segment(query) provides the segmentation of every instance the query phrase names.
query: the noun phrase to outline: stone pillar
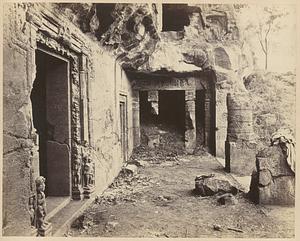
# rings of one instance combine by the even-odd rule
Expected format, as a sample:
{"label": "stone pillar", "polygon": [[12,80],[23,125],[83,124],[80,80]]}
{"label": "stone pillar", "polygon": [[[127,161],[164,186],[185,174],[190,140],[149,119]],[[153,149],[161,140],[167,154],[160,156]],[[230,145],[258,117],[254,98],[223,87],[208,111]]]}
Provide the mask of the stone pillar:
{"label": "stone pillar", "polygon": [[212,121],[211,114],[211,95],[210,90],[206,90],[205,93],[205,99],[204,108],[205,118],[204,122],[205,122],[204,126],[205,132],[204,138],[205,142],[205,146],[207,147],[209,153],[211,153],[211,144],[210,146],[211,138],[211,119]]}
{"label": "stone pillar", "polygon": [[187,152],[187,153],[191,154],[193,153],[196,146],[196,130],[195,105],[195,101],[196,91],[194,90],[186,90],[185,93],[185,148]]}
{"label": "stone pillar", "polygon": [[151,106],[151,113],[154,115],[158,115],[159,113],[159,107],[158,103],[159,99],[159,95],[157,90],[153,90],[155,91],[148,91],[148,102],[150,102]]}
{"label": "stone pillar", "polygon": [[216,91],[216,156],[218,157],[225,158],[225,149],[224,142],[226,141],[227,131],[227,115],[226,97],[227,93],[226,92]]}
{"label": "stone pillar", "polygon": [[228,119],[227,138],[225,142],[225,167],[226,171],[235,173],[239,175],[245,176],[250,175],[255,167],[256,144],[254,141],[253,123],[252,114],[252,107],[248,95],[245,93],[233,94],[228,93],[227,97]]}
{"label": "stone pillar", "polygon": [[132,106],[133,124],[133,146],[136,147],[140,145],[140,113],[139,96],[139,91],[135,90],[133,90],[132,102]]}
{"label": "stone pillar", "polygon": [[88,113],[88,109],[87,90],[87,80],[88,82],[87,75],[87,57],[84,55],[82,55],[80,59],[79,73],[80,81],[80,89],[81,91],[80,96],[81,108],[80,108],[82,113],[81,118],[81,126],[82,132],[81,130],[82,135],[81,136],[81,140],[87,142],[89,141],[88,123],[89,123],[88,118],[89,118]]}

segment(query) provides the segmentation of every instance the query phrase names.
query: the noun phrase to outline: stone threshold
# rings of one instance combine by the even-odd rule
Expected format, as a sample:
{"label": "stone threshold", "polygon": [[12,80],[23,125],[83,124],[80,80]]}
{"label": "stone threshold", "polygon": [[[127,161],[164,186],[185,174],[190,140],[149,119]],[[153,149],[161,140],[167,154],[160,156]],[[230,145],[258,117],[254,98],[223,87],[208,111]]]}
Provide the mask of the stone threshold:
{"label": "stone threshold", "polygon": [[54,196],[48,196],[47,198],[46,196],[47,210],[47,215],[46,219],[48,220],[50,219],[58,212],[63,208],[70,202],[71,198],[67,196],[58,197]]}
{"label": "stone threshold", "polygon": [[[235,174],[231,172],[227,172],[224,170],[225,172],[238,182],[242,189],[245,193],[248,193],[250,189],[251,175],[247,176],[240,176]],[[223,158],[216,157],[216,159],[224,168],[225,170],[225,159]]]}
{"label": "stone threshold", "polygon": [[69,200],[69,202],[62,208],[55,213],[52,217],[46,219],[52,224],[52,236],[59,237],[64,237],[64,236],[69,229],[73,221],[78,218],[89,205],[94,201],[95,195],[94,193],[89,199],[77,200]]}

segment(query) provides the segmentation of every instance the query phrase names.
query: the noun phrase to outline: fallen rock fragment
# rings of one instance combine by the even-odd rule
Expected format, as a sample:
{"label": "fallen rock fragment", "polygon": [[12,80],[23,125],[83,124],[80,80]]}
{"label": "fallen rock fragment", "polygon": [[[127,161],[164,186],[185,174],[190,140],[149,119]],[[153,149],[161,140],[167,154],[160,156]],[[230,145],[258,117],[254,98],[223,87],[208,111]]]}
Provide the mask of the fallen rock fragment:
{"label": "fallen rock fragment", "polygon": [[221,231],[222,229],[222,227],[220,225],[216,224],[214,224],[213,227],[213,229],[217,231]]}
{"label": "fallen rock fragment", "polygon": [[130,164],[126,165],[123,169],[123,171],[124,173],[132,176],[138,173],[138,167],[136,165],[132,164]]}
{"label": "fallen rock fragment", "polygon": [[217,194],[217,193],[222,194],[227,193],[231,193],[235,195],[239,192],[239,187],[235,184],[225,177],[221,176],[215,177],[214,173],[209,175],[202,175],[196,176],[195,181],[195,190],[196,194],[198,194],[202,196],[211,196]]}
{"label": "fallen rock fragment", "polygon": [[217,197],[217,202],[222,205],[236,205],[238,202],[234,195],[230,193],[226,193],[224,194],[223,194]]}

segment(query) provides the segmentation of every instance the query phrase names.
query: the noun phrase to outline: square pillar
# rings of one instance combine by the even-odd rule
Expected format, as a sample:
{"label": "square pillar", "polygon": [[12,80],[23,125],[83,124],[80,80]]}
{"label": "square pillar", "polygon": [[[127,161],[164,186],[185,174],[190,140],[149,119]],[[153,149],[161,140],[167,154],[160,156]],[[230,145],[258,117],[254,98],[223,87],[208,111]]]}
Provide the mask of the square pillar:
{"label": "square pillar", "polygon": [[204,134],[205,145],[207,148],[209,153],[211,153],[211,147],[210,143],[211,139],[211,95],[209,90],[206,90],[205,93],[205,99],[204,108],[205,118],[204,122],[205,122],[204,126],[205,136]]}
{"label": "square pillar", "polygon": [[227,172],[231,172],[241,176],[249,176],[255,168],[256,148],[256,143],[247,141],[232,141],[226,140],[225,143],[225,169]]}
{"label": "square pillar", "polygon": [[194,90],[186,90],[185,93],[185,146],[187,153],[191,154],[194,152],[196,145],[196,126],[195,107],[195,101],[196,91]]}
{"label": "square pillar", "polygon": [[153,90],[155,91],[148,91],[148,102],[150,102],[151,106],[151,113],[155,115],[158,115],[159,113],[159,107],[158,103],[159,99],[159,95],[157,90]]}

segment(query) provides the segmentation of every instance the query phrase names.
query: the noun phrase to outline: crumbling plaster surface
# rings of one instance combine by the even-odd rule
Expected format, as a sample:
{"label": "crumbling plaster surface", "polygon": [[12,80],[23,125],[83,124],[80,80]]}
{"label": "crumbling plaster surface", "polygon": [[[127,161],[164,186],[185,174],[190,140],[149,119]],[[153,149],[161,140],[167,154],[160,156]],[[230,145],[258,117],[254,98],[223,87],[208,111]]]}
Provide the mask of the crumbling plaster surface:
{"label": "crumbling plaster surface", "polygon": [[110,183],[119,171],[123,163],[121,161],[120,137],[119,106],[119,93],[127,95],[128,139],[128,156],[130,156],[133,146],[133,140],[132,133],[133,129],[132,122],[132,109],[131,105],[132,101],[132,95],[126,75],[110,56],[106,53],[102,51],[94,55],[94,59],[97,63],[94,70],[95,72],[95,79],[91,86],[91,102],[93,113],[91,117],[92,121],[94,141],[96,155],[100,161],[96,162],[96,183],[101,184],[95,187],[99,190],[103,189],[102,183]]}
{"label": "crumbling plaster surface", "polygon": [[[30,95],[35,75],[35,59],[36,37],[34,33],[37,29],[31,22],[37,21],[36,17],[45,7],[47,14],[57,17],[52,5],[28,4],[18,3],[20,4],[4,4],[4,23],[3,60],[4,64],[3,95],[3,201],[3,235],[31,235],[30,218],[28,208],[29,197],[34,191],[34,178],[37,174],[33,172],[38,151],[34,143],[35,139],[34,130],[32,122],[32,110]],[[114,57],[110,55],[100,46],[98,42],[84,36],[78,28],[61,16],[62,21],[74,35],[84,39],[89,60],[90,98],[90,120],[92,133],[92,150],[96,168],[96,192],[102,192],[111,182],[122,166],[119,131],[118,97],[120,92],[127,96],[128,124],[128,140],[132,139],[131,91],[125,73],[121,74],[120,66],[115,62]],[[132,140],[128,144],[129,156],[132,149]],[[58,40],[51,41],[46,44],[53,44]],[[77,138],[73,143],[78,146]],[[75,98],[79,94],[74,92]],[[65,51],[62,47],[59,51]]]}

